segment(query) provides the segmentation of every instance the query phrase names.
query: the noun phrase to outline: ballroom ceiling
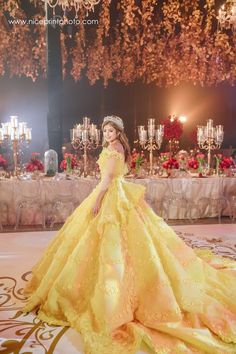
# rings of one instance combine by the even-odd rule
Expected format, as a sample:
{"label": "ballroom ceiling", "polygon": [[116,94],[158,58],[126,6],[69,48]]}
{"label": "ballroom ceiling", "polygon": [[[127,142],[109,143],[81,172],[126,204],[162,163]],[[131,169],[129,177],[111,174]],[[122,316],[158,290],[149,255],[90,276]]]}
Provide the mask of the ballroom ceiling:
{"label": "ballroom ceiling", "polygon": [[[222,83],[235,84],[236,74],[236,34],[232,29],[219,28],[217,17],[219,9],[223,1],[206,0],[196,1],[184,0],[180,1],[176,0],[157,1],[151,0],[136,1],[132,0],[123,0],[117,1],[103,0],[87,18],[85,11],[80,11],[78,21],[85,21],[84,24],[63,23],[60,27],[61,35],[63,77],[71,76],[76,81],[86,75],[91,85],[101,79],[105,86],[112,80],[126,84],[138,81],[146,83],[154,83],[160,87],[176,86],[182,83],[190,83],[197,85],[209,87],[216,86]],[[25,76],[35,80],[40,77],[46,77],[46,27],[44,23],[38,24],[21,24],[19,20],[26,20],[43,21],[45,17],[43,2],[37,2],[37,6],[27,0],[18,1],[12,0],[7,2],[0,0],[0,5],[4,10],[1,16],[0,27],[2,39],[0,45],[0,75],[13,76]],[[76,14],[72,11],[67,13],[67,22],[74,20]],[[57,8],[55,17],[63,20],[63,12]]]}

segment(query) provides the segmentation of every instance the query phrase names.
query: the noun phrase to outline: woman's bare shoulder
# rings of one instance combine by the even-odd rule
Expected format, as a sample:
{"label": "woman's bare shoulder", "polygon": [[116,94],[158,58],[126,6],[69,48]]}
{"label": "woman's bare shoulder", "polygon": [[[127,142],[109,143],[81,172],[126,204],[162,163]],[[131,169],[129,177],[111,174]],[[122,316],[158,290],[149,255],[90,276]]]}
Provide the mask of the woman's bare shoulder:
{"label": "woman's bare shoulder", "polygon": [[124,154],[124,149],[122,144],[121,143],[117,143],[111,147],[109,147],[109,150],[114,151],[116,151],[122,154],[123,156]]}

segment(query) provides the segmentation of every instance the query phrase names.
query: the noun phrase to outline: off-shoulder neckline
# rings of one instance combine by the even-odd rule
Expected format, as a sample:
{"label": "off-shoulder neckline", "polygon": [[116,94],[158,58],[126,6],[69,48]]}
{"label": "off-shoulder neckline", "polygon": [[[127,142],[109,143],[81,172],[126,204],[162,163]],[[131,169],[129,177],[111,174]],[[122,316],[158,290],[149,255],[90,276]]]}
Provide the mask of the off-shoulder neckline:
{"label": "off-shoulder neckline", "polygon": [[105,151],[116,153],[120,155],[121,157],[125,158],[124,154],[115,149],[109,149],[108,147],[104,148],[107,149]]}

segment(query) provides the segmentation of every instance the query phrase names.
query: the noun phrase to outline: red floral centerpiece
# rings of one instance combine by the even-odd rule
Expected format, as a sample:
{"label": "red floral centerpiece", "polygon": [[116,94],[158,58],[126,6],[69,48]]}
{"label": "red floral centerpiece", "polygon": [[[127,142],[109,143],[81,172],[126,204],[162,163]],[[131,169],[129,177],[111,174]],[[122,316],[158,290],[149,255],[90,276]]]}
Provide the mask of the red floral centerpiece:
{"label": "red floral centerpiece", "polygon": [[230,157],[223,156],[221,160],[219,166],[222,170],[227,169],[228,169],[232,166],[234,166],[234,163],[232,158]]}
{"label": "red floral centerpiece", "polygon": [[131,169],[135,170],[135,173],[139,173],[140,169],[141,166],[145,159],[145,156],[143,151],[139,152],[134,148],[132,151],[131,156]]}
{"label": "red floral centerpiece", "polygon": [[7,167],[7,160],[5,159],[4,158],[0,153],[0,166],[1,168],[6,169]]}
{"label": "red floral centerpiece", "polygon": [[191,157],[188,161],[188,167],[191,169],[197,170],[199,166],[199,163],[197,159],[193,157]]}
{"label": "red floral centerpiece", "polygon": [[44,167],[42,162],[39,159],[40,153],[36,152],[34,152],[31,154],[31,158],[26,167],[26,171],[29,172],[40,171],[44,171]]}
{"label": "red floral centerpiece", "polygon": [[162,123],[164,126],[164,138],[168,141],[170,153],[171,151],[174,155],[179,149],[179,140],[181,136],[183,133],[183,125],[177,116],[173,116],[169,115]]}
{"label": "red floral centerpiece", "polygon": [[177,160],[175,158],[171,157],[169,159],[163,162],[162,167],[168,170],[173,169],[179,169],[179,164]]}
{"label": "red floral centerpiece", "polygon": [[65,171],[65,169],[68,173],[72,171],[77,165],[77,156],[70,153],[65,153],[64,155],[64,159],[62,160],[60,164],[60,168]]}

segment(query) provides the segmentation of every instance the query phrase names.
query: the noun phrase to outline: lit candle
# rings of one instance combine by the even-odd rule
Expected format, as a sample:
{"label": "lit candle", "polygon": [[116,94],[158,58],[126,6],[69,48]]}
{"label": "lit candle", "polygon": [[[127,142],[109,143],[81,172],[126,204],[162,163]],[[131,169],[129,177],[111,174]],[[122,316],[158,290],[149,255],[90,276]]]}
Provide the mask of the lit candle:
{"label": "lit candle", "polygon": [[148,120],[148,126],[156,127],[155,126],[155,119],[151,118],[149,119]]}
{"label": "lit candle", "polygon": [[217,142],[222,143],[223,141],[224,132],[223,131],[223,127],[222,125],[218,125],[217,127],[216,125],[216,138]]}
{"label": "lit candle", "polygon": [[96,129],[96,142],[99,143],[100,139],[100,130],[98,129]]}
{"label": "lit candle", "polygon": [[149,119],[148,124],[148,136],[153,138],[155,135],[155,120],[153,119]]}
{"label": "lit candle", "polygon": [[141,140],[142,132],[144,130],[144,126],[143,125],[139,125],[141,126],[138,126],[138,132],[139,140]]}
{"label": "lit candle", "polygon": [[203,143],[204,137],[204,130],[203,126],[198,126],[197,129],[197,139],[199,144]]}
{"label": "lit candle", "polygon": [[11,139],[12,141],[16,141],[19,140],[19,133],[18,129],[14,128],[16,129],[12,129],[11,132]]}
{"label": "lit candle", "polygon": [[18,117],[16,116],[10,116],[11,120],[11,125],[13,128],[17,128],[18,126]]}
{"label": "lit candle", "polygon": [[140,138],[141,142],[144,142],[144,144],[147,140],[147,130],[142,130],[141,133],[141,140]]}
{"label": "lit candle", "polygon": [[9,123],[2,123],[2,127],[4,136],[7,138],[11,137],[10,136],[10,128]]}
{"label": "lit candle", "polygon": [[26,140],[31,141],[32,139],[32,129],[31,128],[27,128],[26,131]]}
{"label": "lit candle", "polygon": [[90,118],[86,117],[84,117],[83,120],[83,124],[86,129],[90,123]]}
{"label": "lit candle", "polygon": [[207,121],[207,124],[206,129],[207,127],[206,131],[207,137],[211,137],[212,135],[213,121],[214,120],[210,119]]}
{"label": "lit candle", "polygon": [[96,125],[92,123],[90,127],[90,135],[93,137],[95,137]]}
{"label": "lit candle", "polygon": [[157,126],[156,135],[156,141],[159,143],[161,143],[163,138],[164,132],[164,127],[163,125],[159,125]]}
{"label": "lit candle", "polygon": [[26,134],[27,124],[26,122],[19,122],[19,134],[21,135],[25,135]]}
{"label": "lit candle", "polygon": [[88,130],[83,130],[82,133],[82,141],[87,141],[88,139]]}
{"label": "lit candle", "polygon": [[70,140],[73,141],[75,140],[76,131],[73,127],[71,130],[70,128]]}
{"label": "lit candle", "polygon": [[82,128],[81,124],[77,124],[76,127],[76,137],[80,139],[82,136]]}

